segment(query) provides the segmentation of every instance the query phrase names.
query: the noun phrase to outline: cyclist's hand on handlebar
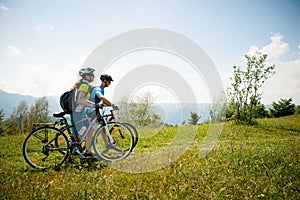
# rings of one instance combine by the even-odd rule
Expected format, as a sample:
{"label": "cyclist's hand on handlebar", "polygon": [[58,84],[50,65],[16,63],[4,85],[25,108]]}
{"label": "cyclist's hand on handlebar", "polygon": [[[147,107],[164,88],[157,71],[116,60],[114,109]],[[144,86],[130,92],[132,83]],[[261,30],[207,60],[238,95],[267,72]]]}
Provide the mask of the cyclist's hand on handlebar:
{"label": "cyclist's hand on handlebar", "polygon": [[114,104],[112,104],[113,111],[114,110],[119,110],[118,106],[117,106]]}

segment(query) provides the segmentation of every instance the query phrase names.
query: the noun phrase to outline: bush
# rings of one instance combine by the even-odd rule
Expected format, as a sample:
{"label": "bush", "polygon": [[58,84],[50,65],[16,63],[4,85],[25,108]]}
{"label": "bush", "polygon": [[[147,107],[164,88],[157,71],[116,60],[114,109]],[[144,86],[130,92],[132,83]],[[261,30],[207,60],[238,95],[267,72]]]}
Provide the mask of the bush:
{"label": "bush", "polygon": [[292,104],[292,98],[288,98],[290,99],[281,99],[281,100],[277,102],[279,103],[273,102],[272,105],[273,108],[270,108],[270,115],[273,117],[278,118],[276,117],[281,117],[295,114],[296,108],[295,104]]}

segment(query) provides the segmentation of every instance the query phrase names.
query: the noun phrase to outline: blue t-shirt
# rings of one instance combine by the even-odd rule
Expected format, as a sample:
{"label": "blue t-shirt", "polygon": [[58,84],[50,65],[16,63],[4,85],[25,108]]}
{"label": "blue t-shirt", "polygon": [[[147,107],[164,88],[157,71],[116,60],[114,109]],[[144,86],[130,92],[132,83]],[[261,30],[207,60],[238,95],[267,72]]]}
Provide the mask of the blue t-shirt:
{"label": "blue t-shirt", "polygon": [[96,104],[100,103],[101,99],[100,100],[99,95],[102,96],[104,96],[104,88],[100,85],[101,86],[96,86],[92,91],[90,99],[90,101],[95,102]]}

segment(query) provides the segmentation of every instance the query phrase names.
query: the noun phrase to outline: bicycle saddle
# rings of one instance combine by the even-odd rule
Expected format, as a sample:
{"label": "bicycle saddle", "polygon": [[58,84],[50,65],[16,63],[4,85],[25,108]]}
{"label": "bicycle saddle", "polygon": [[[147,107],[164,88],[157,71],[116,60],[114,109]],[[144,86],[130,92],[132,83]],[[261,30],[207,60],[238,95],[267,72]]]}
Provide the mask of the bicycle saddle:
{"label": "bicycle saddle", "polygon": [[66,114],[68,113],[65,112],[61,112],[59,113],[55,113],[54,112],[53,117],[59,118],[57,117],[62,117]]}

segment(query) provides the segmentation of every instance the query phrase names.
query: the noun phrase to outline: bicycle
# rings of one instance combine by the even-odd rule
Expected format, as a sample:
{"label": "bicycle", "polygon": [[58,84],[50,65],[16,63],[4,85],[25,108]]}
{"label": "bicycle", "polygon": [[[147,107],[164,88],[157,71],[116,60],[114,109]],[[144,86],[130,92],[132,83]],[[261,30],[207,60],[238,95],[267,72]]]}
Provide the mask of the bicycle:
{"label": "bicycle", "polygon": [[[55,168],[59,166],[72,156],[79,156],[83,159],[88,159],[83,155],[84,149],[82,146],[86,139],[87,134],[93,127],[95,130],[92,140],[92,145],[95,152],[94,156],[98,159],[101,159],[105,161],[117,161],[126,158],[132,151],[137,142],[129,127],[119,122],[111,122],[114,118],[113,110],[111,110],[110,114],[104,114],[95,116],[94,114],[73,124],[69,124],[65,116],[66,112],[54,113],[53,117],[58,118],[55,122],[53,126],[49,126],[49,125],[38,128],[32,131],[26,138],[23,144],[23,155],[25,160],[31,167],[41,169]],[[92,121],[81,137],[80,141],[76,142],[71,138],[71,128],[80,123],[86,120],[90,120]],[[102,124],[99,124],[99,122],[101,118]]]}

